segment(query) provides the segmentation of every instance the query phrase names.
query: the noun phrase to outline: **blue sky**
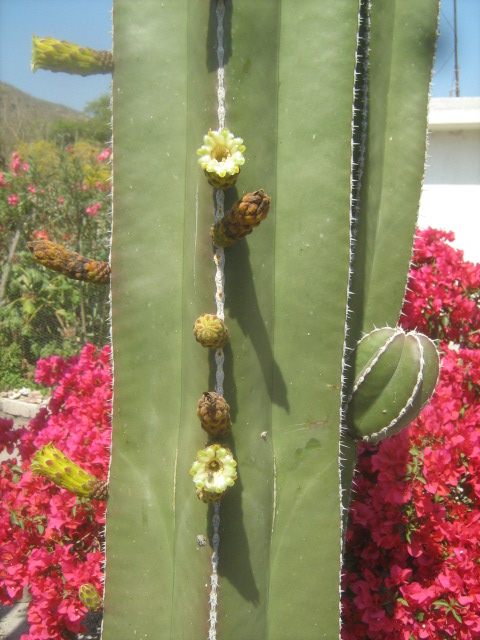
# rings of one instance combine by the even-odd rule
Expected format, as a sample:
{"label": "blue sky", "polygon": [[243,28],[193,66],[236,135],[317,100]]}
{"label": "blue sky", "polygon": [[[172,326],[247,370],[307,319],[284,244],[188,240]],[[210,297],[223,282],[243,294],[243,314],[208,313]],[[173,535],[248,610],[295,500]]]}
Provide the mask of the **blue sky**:
{"label": "blue sky", "polygon": [[[457,0],[457,24],[458,60],[461,96],[480,96],[480,0]],[[439,27],[439,33],[433,79],[432,92],[432,97],[447,97],[454,94],[454,32],[453,27],[454,21],[453,0],[441,0]]]}
{"label": "blue sky", "polygon": [[[36,97],[67,105],[82,111],[86,103],[109,91],[110,87],[110,76],[96,76],[81,78],[61,73],[56,74],[40,70],[34,74],[30,71],[31,41],[32,32],[41,37],[50,36],[72,41],[96,49],[111,49],[111,14],[112,0],[0,0],[0,79]],[[457,0],[458,41],[461,96],[480,96],[480,0]],[[437,51],[432,90],[433,97],[450,96],[454,87],[454,75],[453,0],[442,0]]]}
{"label": "blue sky", "polygon": [[112,31],[111,18],[112,0],[0,0],[0,80],[12,85],[33,96],[82,110],[87,103],[110,91],[111,75],[88,76],[84,78],[63,73],[53,73],[41,70],[32,74],[30,67],[32,34],[42,37],[50,36],[74,42],[100,50],[112,48]]}

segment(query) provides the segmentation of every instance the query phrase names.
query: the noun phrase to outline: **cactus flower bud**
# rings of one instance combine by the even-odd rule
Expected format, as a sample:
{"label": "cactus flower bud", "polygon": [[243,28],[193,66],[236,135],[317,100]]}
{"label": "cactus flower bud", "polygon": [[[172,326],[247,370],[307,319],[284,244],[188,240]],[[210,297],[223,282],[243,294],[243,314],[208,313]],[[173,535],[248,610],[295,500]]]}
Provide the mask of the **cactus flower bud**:
{"label": "cactus flower bud", "polygon": [[267,217],[270,208],[271,198],[266,195],[262,189],[258,191],[244,195],[241,200],[236,201],[230,211],[220,220],[212,226],[210,231],[214,246],[226,248],[247,235]]}
{"label": "cactus flower bud", "polygon": [[200,157],[199,162],[207,177],[209,182],[214,188],[221,189],[227,189],[234,185],[240,171],[240,167],[244,164],[245,160],[243,154],[245,147],[241,138],[235,138],[233,134],[227,128],[220,131],[214,131],[210,130],[208,134],[204,136],[204,145],[196,151]]}
{"label": "cactus flower bud", "polygon": [[75,75],[87,76],[97,74],[107,74],[113,72],[113,57],[111,51],[98,51],[69,42],[55,39],[51,37],[39,38],[33,35],[32,40],[32,57],[31,66],[33,73],[38,69],[48,70],[54,72],[63,72]]}
{"label": "cactus flower bud", "polygon": [[110,266],[107,262],[103,262],[84,257],[72,251],[61,245],[48,240],[38,239],[27,243],[27,246],[32,253],[35,261],[50,269],[58,272],[72,279],[95,283],[96,284],[109,284],[110,278]]}
{"label": "cactus flower bud", "polygon": [[220,437],[225,435],[230,431],[231,427],[230,408],[228,404],[222,396],[214,392],[204,392],[198,403],[197,415],[200,420],[202,428],[209,434],[214,437]]}
{"label": "cactus flower bud", "polygon": [[199,451],[198,451],[196,460],[193,464],[190,473],[193,477],[197,492],[197,496],[203,501],[207,503],[219,501],[229,487],[233,486],[237,476],[236,463],[230,450],[217,444],[213,444]]}
{"label": "cactus flower bud", "polygon": [[203,346],[207,348],[221,348],[228,342],[229,336],[228,330],[224,322],[216,314],[203,314],[194,322],[194,334],[197,341]]}
{"label": "cactus flower bud", "polygon": [[35,453],[31,463],[31,468],[34,473],[44,476],[59,486],[66,489],[79,496],[99,500],[105,500],[107,491],[107,483],[93,475],[85,471],[66,456],[50,442]]}
{"label": "cactus flower bud", "polygon": [[373,331],[360,340],[352,356],[355,375],[353,389],[348,399],[346,416],[348,429],[351,436],[369,443],[376,443],[397,433],[412,422],[427,403],[434,391],[439,376],[439,355],[433,342],[424,335],[413,332],[405,333],[402,329],[383,328]]}
{"label": "cactus flower bud", "polygon": [[94,585],[90,583],[87,583],[80,586],[78,594],[81,602],[86,606],[88,610],[94,612],[99,611],[102,607],[102,599],[100,595]]}

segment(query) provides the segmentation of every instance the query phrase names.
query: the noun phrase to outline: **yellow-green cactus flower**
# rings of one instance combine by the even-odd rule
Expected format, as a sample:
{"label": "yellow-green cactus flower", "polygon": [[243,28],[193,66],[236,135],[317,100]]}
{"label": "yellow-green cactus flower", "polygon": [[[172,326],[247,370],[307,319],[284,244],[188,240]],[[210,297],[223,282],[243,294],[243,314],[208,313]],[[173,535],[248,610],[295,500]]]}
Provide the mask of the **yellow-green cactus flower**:
{"label": "yellow-green cactus flower", "polygon": [[196,460],[193,464],[190,473],[193,477],[193,481],[196,487],[198,497],[205,502],[211,502],[220,499],[226,490],[233,485],[237,477],[236,462],[233,457],[232,453],[229,449],[218,444],[213,444],[199,451],[198,451]]}
{"label": "yellow-green cactus flower", "polygon": [[214,131],[210,130],[208,134],[204,136],[204,145],[196,151],[200,157],[199,162],[207,177],[211,185],[218,189],[227,189],[235,184],[237,178],[241,167],[245,161],[243,154],[245,147],[241,138],[235,138],[233,134],[226,128],[221,131]]}
{"label": "yellow-green cactus flower", "polygon": [[107,487],[106,482],[85,471],[66,456],[50,442],[35,453],[31,464],[31,468],[34,473],[44,476],[59,486],[66,489],[79,496],[92,499],[105,500]]}
{"label": "yellow-green cactus flower", "polygon": [[31,68],[34,72],[39,69],[48,70],[54,72],[63,72],[71,74],[85,76],[97,74],[110,74],[113,69],[113,57],[111,51],[99,51],[86,47],[82,47],[76,44],[50,37],[42,38],[32,35],[32,55]]}
{"label": "yellow-green cactus flower", "polygon": [[86,606],[88,610],[93,612],[98,611],[102,608],[102,599],[94,585],[90,583],[82,584],[79,590],[78,595],[81,602]]}

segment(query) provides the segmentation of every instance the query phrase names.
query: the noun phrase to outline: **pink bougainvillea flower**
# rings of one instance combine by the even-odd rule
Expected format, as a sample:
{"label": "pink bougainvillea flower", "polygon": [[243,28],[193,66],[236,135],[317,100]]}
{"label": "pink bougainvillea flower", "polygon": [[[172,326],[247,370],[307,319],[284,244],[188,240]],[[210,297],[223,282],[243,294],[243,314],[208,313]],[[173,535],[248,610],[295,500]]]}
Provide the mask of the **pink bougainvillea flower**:
{"label": "pink bougainvillea flower", "polygon": [[442,357],[440,378],[430,403],[408,429],[376,446],[361,446],[357,468],[356,495],[351,507],[351,523],[346,535],[346,570],[343,577],[343,640],[390,640],[454,638],[458,640],[474,640],[480,637],[480,565],[477,558],[480,545],[480,272],[480,266],[464,261],[462,252],[451,248],[452,233],[427,228],[417,233],[402,325],[407,331],[416,328],[438,340]]}
{"label": "pink bougainvillea flower", "polygon": [[67,360],[54,356],[38,362],[36,380],[54,389],[48,407],[41,407],[26,429],[15,429],[13,421],[0,420],[0,447],[11,454],[13,445],[21,457],[7,459],[0,468],[0,603],[10,605],[22,596],[24,587],[28,586],[32,597],[28,613],[30,630],[23,640],[62,640],[68,633],[82,632],[86,608],[79,598],[79,589],[84,583],[92,584],[101,596],[103,591],[102,574],[105,503],[88,502],[32,473],[29,468],[33,454],[51,440],[71,458],[80,460],[88,473],[105,478],[108,472],[110,443],[111,379],[110,348],[99,349],[89,344],[77,355]]}
{"label": "pink bougainvillea flower", "polygon": [[17,194],[10,194],[8,197],[8,201],[9,205],[13,206],[17,206],[19,201],[19,198]]}

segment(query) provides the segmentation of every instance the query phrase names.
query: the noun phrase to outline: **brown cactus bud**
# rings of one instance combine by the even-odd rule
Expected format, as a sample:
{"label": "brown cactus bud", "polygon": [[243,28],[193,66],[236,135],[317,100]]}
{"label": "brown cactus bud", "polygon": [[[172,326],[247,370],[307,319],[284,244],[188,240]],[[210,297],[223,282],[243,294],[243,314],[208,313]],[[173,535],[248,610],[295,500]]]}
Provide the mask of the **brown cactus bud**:
{"label": "brown cactus bud", "polygon": [[228,341],[229,337],[229,333],[227,328],[223,321],[215,314],[203,314],[194,322],[194,333],[196,340],[206,348],[222,348]]}
{"label": "brown cactus bud", "polygon": [[261,221],[265,219],[269,211],[271,202],[271,198],[266,195],[263,190],[259,190],[253,193],[249,193],[235,203],[230,211],[222,219],[212,226],[210,231],[213,242],[215,246],[224,247],[230,246],[240,239],[251,233],[254,228],[259,225]]}
{"label": "brown cactus bud", "polygon": [[84,257],[72,251],[61,245],[48,240],[38,239],[27,243],[27,246],[32,253],[35,261],[50,269],[58,272],[70,278],[97,284],[108,284],[110,280],[110,266],[107,262],[103,262]]}
{"label": "brown cactus bud", "polygon": [[220,437],[225,435],[229,432],[231,428],[230,407],[224,398],[220,395],[214,392],[204,392],[198,403],[197,414],[200,420],[202,428],[213,437]]}

